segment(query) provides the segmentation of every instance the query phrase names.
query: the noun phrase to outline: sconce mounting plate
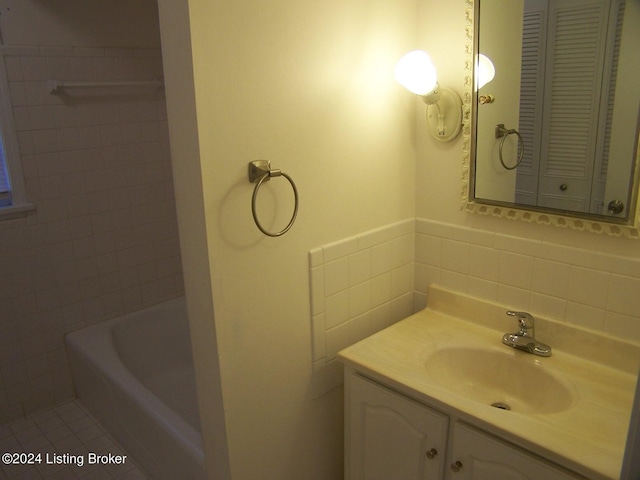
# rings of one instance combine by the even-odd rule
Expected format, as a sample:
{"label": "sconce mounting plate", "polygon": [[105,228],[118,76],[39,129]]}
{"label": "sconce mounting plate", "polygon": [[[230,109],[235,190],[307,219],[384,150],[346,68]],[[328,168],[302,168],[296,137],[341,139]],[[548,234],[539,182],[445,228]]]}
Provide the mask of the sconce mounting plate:
{"label": "sconce mounting plate", "polygon": [[460,96],[454,91],[450,89],[440,87],[439,90],[440,95],[437,103],[426,106],[426,114],[427,128],[432,136],[438,140],[445,142],[449,141],[455,138],[461,130],[462,122],[462,102]]}

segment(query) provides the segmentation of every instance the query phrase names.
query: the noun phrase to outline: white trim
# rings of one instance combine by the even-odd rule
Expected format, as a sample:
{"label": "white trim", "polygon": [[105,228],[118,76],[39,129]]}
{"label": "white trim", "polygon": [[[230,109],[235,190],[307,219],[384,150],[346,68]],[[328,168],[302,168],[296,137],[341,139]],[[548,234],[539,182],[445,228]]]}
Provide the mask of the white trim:
{"label": "white trim", "polygon": [[17,212],[25,212],[34,209],[33,205],[28,202],[26,194],[19,147],[13,113],[13,106],[11,102],[10,92],[4,55],[0,55],[0,132],[2,135],[2,143],[4,147],[5,160],[10,183],[12,203],[9,207],[0,207],[0,213],[3,218],[6,212],[13,214]]}
{"label": "white trim", "polygon": [[0,207],[0,221],[8,220],[17,218],[25,216],[30,212],[36,210],[35,204],[31,203],[25,203],[18,205],[13,205],[5,207]]}

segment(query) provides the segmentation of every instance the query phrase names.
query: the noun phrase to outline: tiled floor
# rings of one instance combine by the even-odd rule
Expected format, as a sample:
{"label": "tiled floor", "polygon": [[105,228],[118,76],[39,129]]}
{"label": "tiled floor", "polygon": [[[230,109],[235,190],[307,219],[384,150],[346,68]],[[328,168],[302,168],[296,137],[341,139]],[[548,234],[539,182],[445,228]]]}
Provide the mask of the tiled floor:
{"label": "tiled floor", "polygon": [[[97,421],[77,400],[0,427],[0,455],[4,455],[0,464],[0,480],[69,480],[77,479],[90,480],[148,480],[146,476],[127,455],[122,464],[114,464],[115,456],[125,455],[122,449]],[[6,454],[33,454],[32,464],[6,465]],[[95,463],[95,457],[90,456],[90,452],[100,455],[112,455],[110,464]],[[24,455],[18,461],[28,460]]]}

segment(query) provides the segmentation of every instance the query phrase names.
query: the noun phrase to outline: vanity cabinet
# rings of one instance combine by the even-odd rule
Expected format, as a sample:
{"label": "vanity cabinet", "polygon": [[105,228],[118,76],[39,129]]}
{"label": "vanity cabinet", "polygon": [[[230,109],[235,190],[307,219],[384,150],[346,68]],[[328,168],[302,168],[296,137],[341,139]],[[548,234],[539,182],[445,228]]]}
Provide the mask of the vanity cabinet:
{"label": "vanity cabinet", "polygon": [[584,478],[557,467],[540,458],[535,456],[516,446],[509,444],[460,422],[455,422],[452,426],[452,442],[450,447],[449,464],[452,473],[449,478],[453,480],[527,480],[532,479],[559,480],[580,479]]}
{"label": "vanity cabinet", "polygon": [[354,375],[348,378],[347,437],[347,480],[401,480],[418,479],[423,480],[443,478],[448,425],[447,416],[380,386],[358,375]]}
{"label": "vanity cabinet", "polygon": [[546,480],[575,480],[583,477],[577,476],[515,446],[465,424],[456,419],[365,378],[348,370],[345,380],[346,390],[346,480],[522,480],[542,477]]}

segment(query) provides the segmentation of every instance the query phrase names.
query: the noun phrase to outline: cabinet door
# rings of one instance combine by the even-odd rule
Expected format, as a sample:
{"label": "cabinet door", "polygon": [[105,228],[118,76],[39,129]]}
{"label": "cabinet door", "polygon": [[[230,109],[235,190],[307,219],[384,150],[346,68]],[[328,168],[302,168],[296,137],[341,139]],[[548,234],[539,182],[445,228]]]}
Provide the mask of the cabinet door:
{"label": "cabinet door", "polygon": [[448,420],[446,416],[354,374],[349,381],[348,401],[347,430],[348,453],[347,476],[349,480],[434,480],[442,478],[444,465]]}
{"label": "cabinet door", "polygon": [[448,470],[450,480],[527,480],[534,479],[557,480],[574,480],[582,478],[530,454],[525,452],[516,446],[510,445],[488,434],[483,433],[463,424],[456,423],[453,428],[453,439]]}

